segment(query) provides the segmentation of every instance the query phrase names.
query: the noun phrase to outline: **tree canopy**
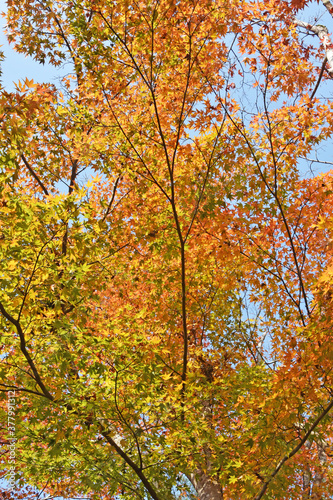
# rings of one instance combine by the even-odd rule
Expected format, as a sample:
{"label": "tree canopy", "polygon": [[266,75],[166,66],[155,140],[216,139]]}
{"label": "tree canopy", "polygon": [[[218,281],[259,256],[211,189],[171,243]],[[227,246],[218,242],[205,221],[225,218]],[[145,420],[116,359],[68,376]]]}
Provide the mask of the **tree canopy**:
{"label": "tree canopy", "polygon": [[[1,471],[4,478],[12,468],[10,445],[14,442],[17,485],[29,485],[54,496],[95,499],[188,500],[330,499],[333,489],[332,448],[333,381],[332,374],[333,242],[333,177],[330,172],[317,176],[304,175],[304,165],[321,159],[316,152],[331,139],[333,131],[333,100],[320,92],[332,93],[333,51],[328,28],[315,21],[302,21],[307,0],[7,0],[7,34],[16,51],[63,69],[59,84],[18,81],[14,92],[0,88],[0,251],[1,271],[0,315],[1,331],[0,364]],[[15,393],[15,436],[8,432],[8,397]],[[319,7],[332,14],[331,1],[323,0]]]}

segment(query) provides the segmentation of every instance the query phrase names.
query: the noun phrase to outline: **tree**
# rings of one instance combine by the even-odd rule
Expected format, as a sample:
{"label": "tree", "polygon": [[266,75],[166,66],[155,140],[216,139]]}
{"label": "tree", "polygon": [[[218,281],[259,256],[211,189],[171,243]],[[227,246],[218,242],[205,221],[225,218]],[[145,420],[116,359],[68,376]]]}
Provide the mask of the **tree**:
{"label": "tree", "polygon": [[[2,471],[9,472],[7,396],[15,394],[16,465],[20,484],[28,483],[50,494],[103,499],[130,498],[165,500],[196,497],[200,500],[329,498],[332,490],[331,448],[332,444],[331,308],[332,304],[332,175],[304,179],[299,171],[300,162],[333,134],[332,100],[317,97],[321,85],[330,84],[332,61],[328,29],[317,24],[301,22],[298,15],[307,4],[305,0],[258,2],[211,0],[102,1],[10,0],[7,15],[8,37],[17,51],[65,69],[59,86],[24,80],[12,94],[1,89],[1,298],[0,305],[2,332],[1,367]],[[322,5],[331,13],[331,4],[325,0]]]}

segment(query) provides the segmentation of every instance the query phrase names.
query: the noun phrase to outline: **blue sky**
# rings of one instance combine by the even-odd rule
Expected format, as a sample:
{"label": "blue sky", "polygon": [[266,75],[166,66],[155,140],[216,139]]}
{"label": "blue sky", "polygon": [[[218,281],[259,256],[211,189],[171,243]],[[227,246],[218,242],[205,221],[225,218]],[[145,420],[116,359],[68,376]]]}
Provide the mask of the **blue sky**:
{"label": "blue sky", "polygon": [[[42,65],[34,61],[32,57],[25,57],[24,55],[16,53],[8,43],[4,33],[5,19],[1,16],[0,21],[1,28],[0,33],[0,45],[2,45],[1,49],[5,54],[5,60],[2,64],[2,82],[6,90],[10,91],[14,90],[14,82],[27,77],[28,79],[40,82],[51,82],[56,83],[58,76],[62,74],[62,69],[56,69],[48,64]],[[0,0],[0,12],[6,11],[6,4],[5,0]]]}

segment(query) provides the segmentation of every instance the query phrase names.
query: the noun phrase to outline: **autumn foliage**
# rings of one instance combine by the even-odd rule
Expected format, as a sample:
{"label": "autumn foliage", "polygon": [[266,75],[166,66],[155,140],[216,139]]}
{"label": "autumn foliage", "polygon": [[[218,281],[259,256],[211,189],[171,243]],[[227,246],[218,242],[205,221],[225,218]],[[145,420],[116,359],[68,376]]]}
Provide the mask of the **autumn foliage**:
{"label": "autumn foliage", "polygon": [[[330,88],[332,70],[328,28],[298,20],[308,1],[152,0],[7,0],[7,35],[15,50],[44,63],[62,67],[64,76],[57,83],[17,82],[15,92],[1,88],[0,254],[1,266],[0,320],[1,473],[4,478],[9,470],[7,395],[15,390],[16,486],[30,485],[49,495],[95,499],[219,500],[331,498],[333,488],[333,384],[332,371],[333,349],[333,178],[330,172],[316,177],[304,174],[308,161],[333,135],[333,101],[321,95],[321,88]],[[325,0],[320,7],[330,13],[331,3]]]}

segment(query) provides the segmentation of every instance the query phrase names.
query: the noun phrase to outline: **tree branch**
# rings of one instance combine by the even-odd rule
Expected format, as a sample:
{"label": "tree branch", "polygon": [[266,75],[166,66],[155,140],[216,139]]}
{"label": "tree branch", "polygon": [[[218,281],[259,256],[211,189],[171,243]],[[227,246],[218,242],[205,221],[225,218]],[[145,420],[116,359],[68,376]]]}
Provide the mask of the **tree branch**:
{"label": "tree branch", "polygon": [[75,181],[77,175],[78,165],[78,161],[77,159],[72,161],[72,167],[70,183],[69,188],[69,194],[73,193]]}
{"label": "tree branch", "polygon": [[103,223],[110,212],[112,205],[114,201],[117,188],[119,181],[121,176],[119,174],[118,178],[117,178],[113,188],[111,199],[108,206],[107,210],[102,220]]}
{"label": "tree branch", "polygon": [[101,431],[101,433],[107,441],[116,451],[119,455],[131,468],[136,474],[142,482],[145,487],[153,499],[154,500],[162,500],[157,493],[142,471],[131,459],[113,439],[112,439],[107,430]]}
{"label": "tree branch", "polygon": [[333,6],[331,2],[329,1],[331,0],[322,0],[322,2],[325,7],[331,15],[333,18]]}
{"label": "tree branch", "polygon": [[8,313],[5,309],[2,303],[0,301],[0,311],[5,318],[16,327],[20,340],[20,345],[21,351],[26,359],[34,375],[36,382],[42,391],[45,397],[52,401],[54,400],[53,396],[50,393],[45,386],[28,351],[27,351],[25,338],[24,333],[19,322]]}
{"label": "tree branch", "polygon": [[327,27],[322,25],[312,25],[303,21],[294,18],[294,23],[298,26],[310,31],[318,36],[325,50],[328,64],[329,67],[328,72],[331,78],[333,78],[333,48],[332,44]]}
{"label": "tree branch", "polygon": [[314,89],[310,97],[310,101],[313,99],[318,89],[324,72],[326,65],[327,61],[327,57],[325,57],[323,62],[321,70],[319,75],[318,80]]}
{"label": "tree branch", "polygon": [[39,396],[45,397],[46,396],[42,393],[28,389],[24,388],[20,388],[16,386],[14,386],[3,384],[0,383],[0,386],[6,387],[7,388],[2,388],[0,387],[0,392],[9,392],[13,390],[17,391],[18,392],[24,392],[32,394]]}
{"label": "tree branch", "polygon": [[34,171],[27,160],[23,154],[21,154],[21,158],[23,161],[25,165],[31,174],[37,182],[43,191],[46,195],[47,196],[50,194],[40,179]]}
{"label": "tree branch", "polygon": [[311,426],[307,433],[303,437],[298,445],[294,447],[292,451],[288,454],[283,457],[276,467],[274,471],[270,476],[265,482],[261,490],[258,494],[253,500],[260,500],[264,495],[270,483],[279,472],[285,463],[296,454],[301,449],[308,439],[312,433],[323,419],[333,407],[333,399],[329,404],[317,418]]}

